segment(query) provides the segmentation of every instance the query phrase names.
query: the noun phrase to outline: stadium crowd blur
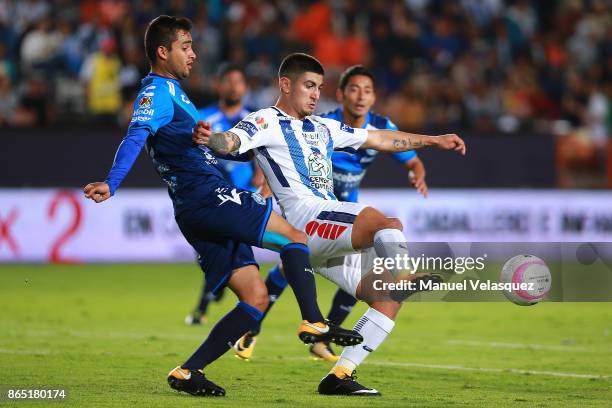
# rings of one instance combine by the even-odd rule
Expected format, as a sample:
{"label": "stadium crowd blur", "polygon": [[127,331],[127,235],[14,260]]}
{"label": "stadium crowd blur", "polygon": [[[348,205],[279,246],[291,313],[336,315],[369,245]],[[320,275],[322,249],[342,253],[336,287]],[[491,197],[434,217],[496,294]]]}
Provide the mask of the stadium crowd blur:
{"label": "stadium crowd blur", "polygon": [[377,77],[377,111],[390,116],[400,128],[413,130],[474,131],[493,134],[524,132],[555,134],[564,139],[557,150],[560,162],[570,167],[573,160],[589,162],[603,150],[612,131],[612,3],[605,0],[554,0],[544,1],[512,0],[338,0],[316,1],[255,0],[161,1],[86,0],[82,1],[0,0],[0,126],[45,126],[55,123],[93,122],[127,124],[140,79],[149,69],[141,44],[146,23],[159,14],[182,15],[192,19],[197,65],[185,86],[193,102],[200,106],[215,100],[214,73],[221,61],[233,61],[245,67],[250,87],[246,102],[253,109],[274,104],[276,90],[275,70],[283,56],[292,51],[310,51],[322,61],[328,73],[319,111],[326,111],[335,105],[335,86],[339,73],[350,64],[364,64],[374,69]]}

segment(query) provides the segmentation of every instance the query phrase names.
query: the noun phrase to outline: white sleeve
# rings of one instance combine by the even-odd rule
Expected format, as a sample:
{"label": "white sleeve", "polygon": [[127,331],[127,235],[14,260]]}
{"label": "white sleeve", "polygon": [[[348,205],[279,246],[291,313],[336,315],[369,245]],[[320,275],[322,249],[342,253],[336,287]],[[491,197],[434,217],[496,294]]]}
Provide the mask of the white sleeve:
{"label": "white sleeve", "polygon": [[263,146],[269,145],[272,143],[274,134],[274,124],[269,114],[264,111],[258,111],[250,114],[243,119],[228,131],[233,133],[239,137],[241,143],[237,154],[242,154],[252,149]]}
{"label": "white sleeve", "polygon": [[335,149],[339,149],[348,148],[357,150],[366,140],[368,136],[368,130],[361,128],[353,128],[347,125],[333,119],[319,117],[318,119],[327,126],[330,131],[332,142]]}

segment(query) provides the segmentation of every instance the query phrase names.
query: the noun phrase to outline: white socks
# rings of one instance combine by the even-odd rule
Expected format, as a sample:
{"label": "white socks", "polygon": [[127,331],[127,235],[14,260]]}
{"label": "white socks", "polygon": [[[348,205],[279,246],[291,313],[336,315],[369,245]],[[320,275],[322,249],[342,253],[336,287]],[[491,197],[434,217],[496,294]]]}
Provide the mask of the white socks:
{"label": "white socks", "polygon": [[356,324],[354,330],[358,331],[363,337],[363,342],[355,346],[345,347],[335,367],[347,369],[342,371],[351,372],[366,359],[369,353],[377,349],[394,327],[395,322],[380,312],[370,307]]}

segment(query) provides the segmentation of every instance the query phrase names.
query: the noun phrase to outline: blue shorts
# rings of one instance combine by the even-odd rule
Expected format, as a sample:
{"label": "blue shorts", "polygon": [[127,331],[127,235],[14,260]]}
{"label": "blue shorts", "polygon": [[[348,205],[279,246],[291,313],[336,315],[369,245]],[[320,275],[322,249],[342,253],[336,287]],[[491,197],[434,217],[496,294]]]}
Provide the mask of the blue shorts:
{"label": "blue shorts", "polygon": [[197,250],[199,255],[198,262],[205,275],[208,289],[210,288],[209,292],[216,296],[225,286],[231,276],[233,270],[248,265],[254,265],[259,268],[259,266],[255,260],[252,250],[250,246],[236,241],[226,240],[219,242],[211,242],[203,241],[198,244]]}
{"label": "blue shorts", "polygon": [[233,269],[250,264],[257,265],[249,245],[260,246],[272,209],[272,199],[264,199],[258,194],[245,190],[229,187],[221,187],[215,191],[218,193],[215,200],[198,205],[191,205],[189,210],[183,211],[175,217],[181,231],[187,240],[199,255],[199,262],[204,271],[207,282],[215,293],[227,283]]}

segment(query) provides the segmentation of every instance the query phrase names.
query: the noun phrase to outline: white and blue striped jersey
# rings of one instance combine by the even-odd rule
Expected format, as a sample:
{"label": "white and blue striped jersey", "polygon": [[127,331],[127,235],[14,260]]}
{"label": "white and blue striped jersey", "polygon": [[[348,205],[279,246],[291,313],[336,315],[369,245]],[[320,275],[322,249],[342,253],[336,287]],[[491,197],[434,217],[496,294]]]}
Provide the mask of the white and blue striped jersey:
{"label": "white and blue striped jersey", "polygon": [[311,199],[326,200],[337,200],[333,192],[332,164],[331,159],[333,151],[341,149],[354,152],[366,141],[368,133],[366,129],[352,128],[333,119],[309,116],[301,120],[290,116],[274,106],[250,114],[229,131],[240,137],[241,144],[239,150],[240,154],[253,150],[260,165],[277,200],[284,212],[290,209],[303,200]]}

